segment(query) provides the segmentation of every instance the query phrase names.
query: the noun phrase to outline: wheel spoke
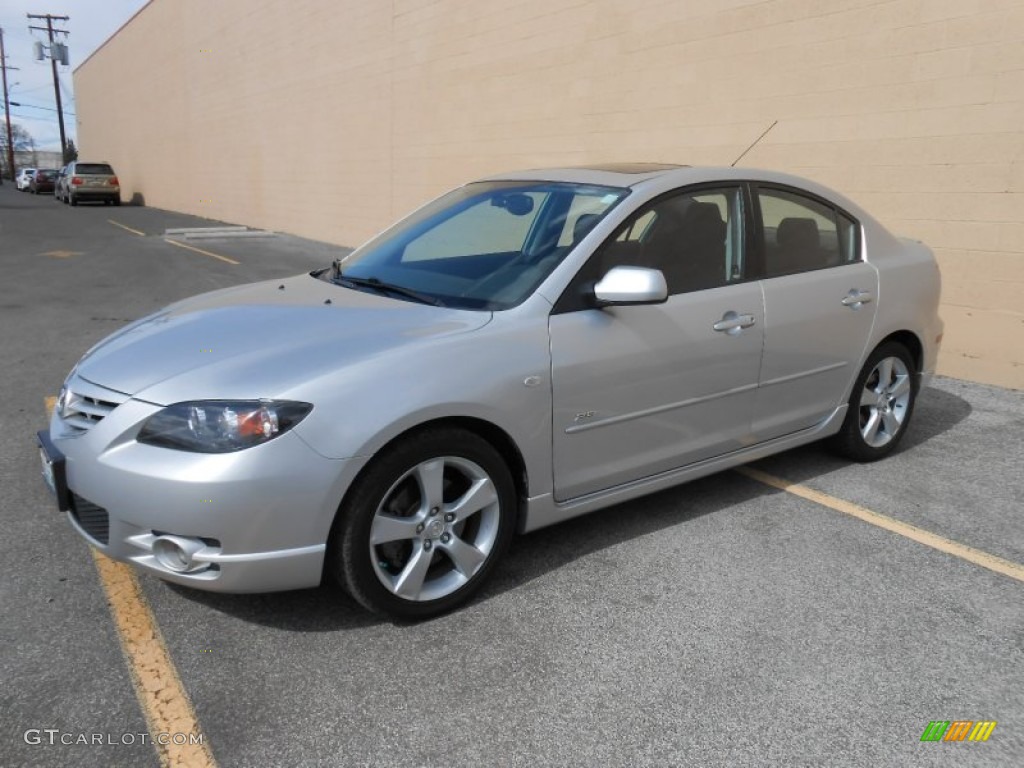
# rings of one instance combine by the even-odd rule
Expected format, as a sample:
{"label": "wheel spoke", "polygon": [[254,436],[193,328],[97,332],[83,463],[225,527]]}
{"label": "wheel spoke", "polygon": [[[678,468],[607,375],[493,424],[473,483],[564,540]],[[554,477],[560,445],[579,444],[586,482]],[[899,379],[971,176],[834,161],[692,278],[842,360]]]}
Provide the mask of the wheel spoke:
{"label": "wheel spoke", "polygon": [[865,440],[870,444],[874,444],[881,422],[881,417],[878,409],[872,409],[867,422],[862,429],[862,434]]}
{"label": "wheel spoke", "polygon": [[379,512],[374,518],[371,526],[370,539],[372,545],[377,545],[393,541],[411,539],[417,535],[416,527],[418,523],[416,518],[397,517]]}
{"label": "wheel spoke", "polygon": [[895,414],[890,411],[882,413],[882,418],[886,432],[890,437],[894,436],[900,427],[900,423]]}
{"label": "wheel spoke", "polygon": [[418,599],[423,586],[427,571],[430,565],[433,552],[417,547],[406,565],[393,584],[393,590],[396,595],[413,600]]}
{"label": "wheel spoke", "polygon": [[446,507],[446,512],[455,514],[455,521],[462,521],[497,501],[497,493],[492,482],[489,478],[485,477],[474,481],[467,492],[452,504]]}
{"label": "wheel spoke", "polygon": [[889,397],[898,398],[910,392],[910,379],[909,375],[904,375],[900,376],[897,376],[895,381],[888,391]]}
{"label": "wheel spoke", "polygon": [[441,545],[447,553],[458,571],[467,578],[471,578],[486,558],[486,554],[458,537],[454,537],[447,543]]}
{"label": "wheel spoke", "polygon": [[860,403],[860,407],[873,407],[877,405],[878,397],[878,393],[866,386],[862,392]]}
{"label": "wheel spoke", "polygon": [[890,357],[881,361],[879,365],[879,392],[887,391],[892,381],[893,359]]}
{"label": "wheel spoke", "polygon": [[423,505],[428,509],[441,507],[443,502],[444,462],[441,458],[419,464],[415,470],[416,479],[421,491]]}

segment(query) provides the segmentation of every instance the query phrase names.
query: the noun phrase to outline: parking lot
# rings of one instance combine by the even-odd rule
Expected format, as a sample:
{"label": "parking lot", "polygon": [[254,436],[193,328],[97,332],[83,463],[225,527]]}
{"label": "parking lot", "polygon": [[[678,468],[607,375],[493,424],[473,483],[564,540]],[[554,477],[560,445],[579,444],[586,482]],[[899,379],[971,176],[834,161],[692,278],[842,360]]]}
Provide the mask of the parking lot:
{"label": "parking lot", "polygon": [[[46,425],[46,403],[85,349],[126,322],[193,293],[310,270],[346,251],[288,236],[168,242],[164,229],[214,223],[150,208],[64,204],[0,188],[0,349],[3,408],[0,462],[3,586],[0,592],[0,765],[97,766],[198,765],[182,753],[143,742],[157,725],[202,734],[209,762],[225,766],[358,765],[414,766],[947,765],[1024,765],[1024,393],[942,378],[922,392],[910,431],[897,454],[875,465],[853,465],[812,446],[756,463],[758,474],[727,472],[521,537],[478,600],[449,616],[412,626],[369,617],[333,587],[269,595],[217,595],[186,590],[139,573],[140,594],[102,568],[54,504],[41,479],[34,433]],[[921,742],[929,721],[997,721],[987,742]],[[79,734],[103,734],[102,743],[77,743]],[[788,492],[764,480],[797,484]]]}

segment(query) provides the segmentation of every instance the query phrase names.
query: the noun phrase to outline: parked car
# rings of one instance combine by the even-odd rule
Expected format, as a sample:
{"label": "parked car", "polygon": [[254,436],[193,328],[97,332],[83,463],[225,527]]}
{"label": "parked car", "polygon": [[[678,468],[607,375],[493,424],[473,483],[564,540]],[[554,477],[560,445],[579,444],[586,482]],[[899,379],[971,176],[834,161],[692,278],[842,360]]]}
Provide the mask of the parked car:
{"label": "parked car", "polygon": [[110,164],[104,163],[73,161],[62,169],[59,184],[59,199],[75,207],[80,202],[100,201],[106,204],[121,205],[119,180]]}
{"label": "parked car", "polygon": [[184,300],[127,326],[90,349],[63,383],[48,430],[38,433],[45,478],[77,531],[102,552],[180,584],[228,593],[309,588],[331,577],[369,610],[410,619],[436,615],[466,601],[487,579],[513,536],[823,438],[851,460],[870,461],[890,455],[906,434],[918,394],[933,372],[944,325],[937,314],[941,278],[932,252],[920,242],[897,239],[857,204],[818,184],[780,173],[734,168],[618,165],[511,173],[468,184],[423,207],[333,265],[307,274],[221,290]]}
{"label": "parked car", "polygon": [[36,171],[34,168],[22,168],[15,177],[16,181],[16,188],[20,191],[26,191]]}
{"label": "parked car", "polygon": [[54,169],[38,169],[29,184],[29,191],[34,194],[52,194],[54,191],[54,185],[58,171]]}
{"label": "parked car", "polygon": [[54,181],[54,198],[58,201],[63,201],[65,194],[67,164],[58,169]]}

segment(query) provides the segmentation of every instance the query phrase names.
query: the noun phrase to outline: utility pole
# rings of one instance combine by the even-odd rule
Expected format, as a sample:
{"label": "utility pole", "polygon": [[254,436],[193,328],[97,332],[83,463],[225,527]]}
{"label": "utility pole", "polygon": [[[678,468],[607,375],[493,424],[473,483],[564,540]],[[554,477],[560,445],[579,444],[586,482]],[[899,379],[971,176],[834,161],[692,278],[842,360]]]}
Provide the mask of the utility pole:
{"label": "utility pole", "polygon": [[62,164],[65,162],[67,147],[60,89],[58,80],[57,59],[54,52],[54,33],[69,35],[68,30],[54,29],[53,24],[54,20],[69,22],[69,16],[56,16],[49,14],[27,14],[28,19],[45,19],[47,24],[46,28],[29,25],[30,30],[44,31],[48,33],[50,55],[61,142],[62,150]]}
{"label": "utility pole", "polygon": [[[13,141],[9,107],[9,102],[7,80],[7,72],[6,57],[3,38],[3,29],[0,27],[0,72],[2,72],[2,83],[4,95],[4,104],[6,124],[7,142],[9,170],[13,181],[15,170]],[[2,172],[0,172],[0,184],[2,184]]]}

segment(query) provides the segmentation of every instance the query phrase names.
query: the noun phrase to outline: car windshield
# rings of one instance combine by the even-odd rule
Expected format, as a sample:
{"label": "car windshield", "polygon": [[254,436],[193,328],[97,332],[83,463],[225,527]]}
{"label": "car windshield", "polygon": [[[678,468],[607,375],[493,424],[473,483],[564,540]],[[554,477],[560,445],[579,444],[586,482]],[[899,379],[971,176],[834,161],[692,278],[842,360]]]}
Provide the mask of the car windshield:
{"label": "car windshield", "polygon": [[87,175],[113,175],[113,171],[110,165],[106,164],[86,164],[82,163],[75,166],[76,173]]}
{"label": "car windshield", "polygon": [[355,290],[376,290],[403,299],[429,298],[431,302],[462,309],[498,310],[510,308],[524,301],[588,232],[629,193],[628,189],[558,182],[524,182],[494,181],[469,184],[432,202],[354,251],[334,269],[320,273],[321,279],[332,280]]}

